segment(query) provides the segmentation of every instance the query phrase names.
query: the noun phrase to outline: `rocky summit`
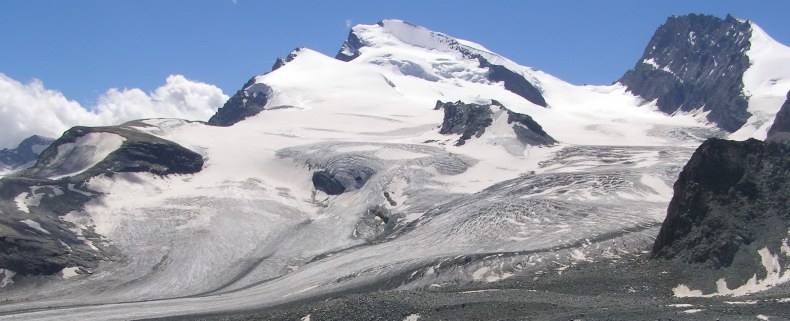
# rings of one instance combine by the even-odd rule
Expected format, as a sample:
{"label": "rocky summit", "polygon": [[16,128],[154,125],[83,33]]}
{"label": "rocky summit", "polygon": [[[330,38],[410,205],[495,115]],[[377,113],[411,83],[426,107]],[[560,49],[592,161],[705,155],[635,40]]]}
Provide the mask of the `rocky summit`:
{"label": "rocky summit", "polygon": [[655,100],[659,110],[669,114],[677,112],[690,112],[699,108],[707,112],[707,119],[727,131],[734,132],[746,123],[747,119],[751,116],[747,110],[747,98],[744,92],[743,75],[751,63],[746,53],[750,48],[751,27],[749,22],[739,20],[731,16],[722,19],[718,17],[692,14],[685,16],[673,16],[660,26],[648,44],[639,62],[618,81],[627,87],[629,91],[649,101]]}

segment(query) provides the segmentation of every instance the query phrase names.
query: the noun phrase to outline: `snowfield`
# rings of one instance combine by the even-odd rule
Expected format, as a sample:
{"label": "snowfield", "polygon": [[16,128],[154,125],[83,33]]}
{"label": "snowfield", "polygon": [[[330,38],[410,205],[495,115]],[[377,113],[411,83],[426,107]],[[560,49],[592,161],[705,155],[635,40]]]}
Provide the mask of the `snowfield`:
{"label": "snowfield", "polygon": [[[265,111],[226,128],[172,119],[150,119],[132,126],[137,130],[170,140],[201,154],[206,163],[198,174],[161,177],[145,173],[125,173],[91,178],[86,187],[102,195],[90,201],[83,211],[62,217],[78,223],[78,229],[99,233],[118,253],[117,260],[103,262],[88,274],[72,266],[55,278],[16,284],[3,295],[10,302],[0,306],[0,319],[78,320],[101,319],[132,319],[222,311],[269,306],[383,281],[394,288],[413,289],[472,282],[495,282],[518,275],[561,273],[572,264],[635,252],[651,242],[664,218],[675,179],[694,149],[706,138],[723,134],[699,115],[664,115],[652,104],[630,94],[621,86],[575,86],[538,70],[520,66],[477,45],[391,19],[381,24],[353,28],[364,44],[359,57],[347,63],[304,48],[285,66],[253,80],[270,93]],[[560,143],[547,148],[519,143],[502,110],[492,105],[495,120],[483,135],[456,147],[459,135],[439,135],[444,113],[433,109],[437,101],[488,104],[494,99],[512,111],[529,115]],[[751,48],[755,62],[746,79],[756,118],[732,137],[765,136],[764,122],[776,113],[774,98],[785,95],[790,75],[773,69],[780,82],[757,83],[773,53],[761,53],[771,40],[754,26],[758,38],[766,41]],[[95,132],[57,150],[64,169],[56,178],[80,174],[123,144],[122,136]],[[478,61],[464,56],[459,47],[518,72],[540,89],[549,107],[538,106],[488,80]],[[339,195],[328,195],[314,188],[311,175],[322,168],[357,176],[363,182]],[[17,196],[20,210],[35,205],[33,192]],[[2,285],[11,284],[14,273],[6,270]],[[25,221],[33,230],[42,228],[34,221]]]}

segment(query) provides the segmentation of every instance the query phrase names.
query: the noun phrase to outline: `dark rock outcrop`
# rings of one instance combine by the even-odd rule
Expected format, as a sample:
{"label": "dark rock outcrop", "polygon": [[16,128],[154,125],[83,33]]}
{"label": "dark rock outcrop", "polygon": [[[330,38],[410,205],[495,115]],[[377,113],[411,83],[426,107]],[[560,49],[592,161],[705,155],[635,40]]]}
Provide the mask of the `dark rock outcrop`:
{"label": "dark rock outcrop", "polygon": [[456,144],[458,146],[465,144],[465,141],[474,136],[479,138],[484,133],[486,128],[492,124],[493,120],[492,118],[493,114],[490,107],[486,105],[472,104],[467,104],[460,101],[454,103],[450,102],[446,103],[437,100],[435,110],[444,109],[444,118],[439,133],[444,135],[451,134],[462,134]]}
{"label": "dark rock outcrop", "polygon": [[67,260],[68,252],[67,248],[58,244],[53,240],[32,237],[4,235],[0,237],[0,246],[3,250],[0,253],[0,263],[6,269],[14,271],[23,275],[43,275],[54,274],[60,271],[67,266]]}
{"label": "dark rock outcrop", "polygon": [[539,89],[538,89],[521,75],[501,65],[492,64],[487,60],[480,56],[476,56],[479,62],[479,66],[488,69],[488,79],[493,82],[503,82],[505,89],[516,94],[537,105],[545,107],[548,105],[547,104]]}
{"label": "dark rock outcrop", "polygon": [[776,139],[780,136],[785,136],[784,141],[790,141],[790,121],[790,92],[788,92],[787,99],[784,103],[779,111],[776,116],[774,122],[768,132],[768,139]]}
{"label": "dark rock outcrop", "polygon": [[356,58],[360,55],[360,49],[365,46],[365,45],[357,35],[351,29],[347,38],[336,55],[335,58],[339,60],[348,62]]}
{"label": "dark rock outcrop", "polygon": [[270,71],[274,71],[280,68],[290,62],[293,61],[304,48],[300,47],[293,50],[283,59],[278,57],[275,62]]}
{"label": "dark rock outcrop", "polygon": [[512,124],[514,133],[521,144],[535,146],[549,146],[559,143],[542,129],[542,127],[528,115],[514,112],[508,109],[496,100],[492,100],[491,105],[467,104],[460,101],[454,103],[437,101],[434,110],[444,109],[444,117],[440,130],[440,134],[462,134],[456,144],[458,146],[464,145],[467,140],[473,137],[481,137],[485,132],[486,128],[492,124],[494,114],[492,110],[492,106],[496,106],[507,112],[507,120],[508,124]]}
{"label": "dark rock outcrop", "polygon": [[514,112],[508,109],[494,101],[494,103],[499,105],[501,108],[506,110],[508,114],[507,124],[513,124],[513,129],[518,139],[522,144],[534,146],[550,146],[559,143],[555,139],[545,132],[543,129],[531,116]]}
{"label": "dark rock outcrop", "polygon": [[255,76],[244,85],[243,89],[238,91],[209,119],[208,124],[214,126],[222,126],[226,127],[234,124],[249,117],[254,116],[263,111],[270,94],[270,88],[264,84],[255,82],[256,78]]}
{"label": "dark rock outcrop", "polygon": [[62,160],[59,156],[59,147],[65,144],[73,143],[79,138],[91,133],[109,133],[119,135],[125,139],[119,148],[111,153],[105,158],[84,172],[63,179],[76,183],[80,183],[88,178],[103,174],[108,175],[124,172],[147,172],[159,175],[182,174],[192,174],[200,171],[204,163],[202,156],[176,143],[139,131],[121,126],[109,127],[84,127],[78,126],[70,129],[41,153],[37,163],[32,167],[20,172],[17,176],[29,178],[44,179],[69,172],[62,167],[70,164],[62,164]]}
{"label": "dark rock outcrop", "polygon": [[[45,275],[54,274],[67,267],[77,267],[85,271],[96,268],[101,260],[112,256],[110,248],[103,243],[100,236],[91,230],[81,230],[79,235],[75,232],[81,228],[59,218],[69,213],[81,211],[85,203],[89,201],[91,192],[83,190],[83,186],[76,186],[65,181],[46,181],[15,177],[7,177],[0,180],[0,266],[23,275]],[[26,192],[42,196],[38,205],[29,207],[26,212],[21,212],[15,205],[15,200]],[[31,190],[30,186],[36,186],[35,193]]]}
{"label": "dark rock outcrop", "polygon": [[375,170],[371,168],[353,162],[332,164],[328,169],[313,172],[312,181],[315,188],[329,195],[338,195],[350,191],[362,188],[367,181],[375,174]]}
{"label": "dark rock outcrop", "polygon": [[35,135],[25,139],[19,144],[17,148],[11,149],[4,149],[0,150],[0,168],[4,167],[15,168],[34,163],[42,151],[54,141],[54,139]]}
{"label": "dark rock outcrop", "polygon": [[752,139],[742,142],[730,141],[712,138],[703,143],[695,152],[683,170],[674,186],[674,194],[667,211],[667,215],[653,247],[652,257],[705,266],[714,270],[722,270],[729,281],[734,280],[741,285],[757,271],[763,270],[758,250],[766,247],[773,253],[779,253],[782,240],[788,237],[790,223],[790,145],[763,142]]}
{"label": "dark rock outcrop", "polygon": [[724,130],[734,132],[745,124],[750,115],[747,111],[747,100],[744,94],[742,78],[744,73],[749,66],[749,60],[745,53],[750,47],[751,28],[750,23],[741,21],[729,15],[724,19],[712,16],[690,14],[686,16],[672,16],[659,27],[648,44],[640,60],[633,69],[626,72],[618,81],[627,87],[629,91],[649,101],[655,100],[659,109],[668,114],[678,111],[689,111],[701,108],[709,113],[706,118]]}
{"label": "dark rock outcrop", "polygon": [[314,172],[312,178],[313,187],[329,195],[339,195],[343,193],[346,189],[344,185],[332,175],[327,171],[323,170]]}

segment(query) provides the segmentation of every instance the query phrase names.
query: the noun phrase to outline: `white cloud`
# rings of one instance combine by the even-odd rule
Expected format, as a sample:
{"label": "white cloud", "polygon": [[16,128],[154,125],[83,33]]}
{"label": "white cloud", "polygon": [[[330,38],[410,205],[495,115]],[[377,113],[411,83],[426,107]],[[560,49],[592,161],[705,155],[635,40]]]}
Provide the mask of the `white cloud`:
{"label": "white cloud", "polygon": [[27,84],[23,84],[0,73],[0,127],[2,131],[0,138],[0,148],[14,147],[23,139],[35,134],[50,137],[58,137],[68,128],[78,125],[92,126],[115,125],[134,119],[147,118],[180,118],[194,120],[207,120],[229,98],[217,86],[192,81],[180,75],[172,75],[167,78],[165,84],[150,93],[146,93],[139,89],[111,89],[99,97],[97,104],[88,110],[75,101],[69,100],[60,92],[44,88],[42,81],[34,80]]}
{"label": "white cloud", "polygon": [[346,28],[348,29],[352,27],[352,20],[350,19],[346,19],[345,22]]}

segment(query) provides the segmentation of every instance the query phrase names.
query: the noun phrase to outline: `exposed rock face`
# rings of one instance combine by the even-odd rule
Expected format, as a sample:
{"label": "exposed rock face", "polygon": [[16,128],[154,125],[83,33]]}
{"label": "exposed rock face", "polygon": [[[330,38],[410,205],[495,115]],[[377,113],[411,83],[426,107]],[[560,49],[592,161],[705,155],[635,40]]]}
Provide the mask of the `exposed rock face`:
{"label": "exposed rock face", "polygon": [[[268,101],[268,97],[270,94],[270,88],[264,84],[260,83],[255,83],[255,76],[244,85],[243,89],[238,91],[209,119],[208,124],[215,126],[230,126],[246,118],[256,115],[262,111]],[[274,67],[279,67],[276,63]]]}
{"label": "exposed rock face", "polygon": [[35,162],[41,152],[55,140],[35,135],[25,139],[14,149],[6,149],[0,150],[0,168],[5,167],[16,168]]}
{"label": "exposed rock face", "polygon": [[556,144],[558,142],[545,132],[539,124],[532,119],[529,115],[516,113],[508,109],[496,100],[492,100],[491,105],[467,104],[460,101],[454,103],[437,101],[434,110],[443,109],[445,114],[440,130],[440,134],[462,134],[456,144],[457,146],[464,145],[467,140],[473,137],[481,137],[485,132],[486,128],[492,124],[494,115],[492,110],[492,106],[496,106],[507,112],[507,123],[512,124],[514,133],[519,142],[524,145],[537,146],[548,146]]}
{"label": "exposed rock face", "polygon": [[[776,139],[779,135],[784,136],[787,138],[790,138],[790,92],[788,92],[787,99],[776,116],[773,124],[768,132],[768,139]],[[790,139],[786,139],[784,140],[790,141]]]}
{"label": "exposed rock face", "polygon": [[537,105],[545,107],[548,106],[541,92],[531,83],[522,76],[511,70],[501,65],[493,64],[480,56],[476,56],[480,64],[480,67],[488,69],[488,79],[493,82],[503,82],[505,89],[518,95]]}
{"label": "exposed rock face", "polygon": [[344,185],[338,180],[334,178],[334,175],[332,175],[327,171],[323,170],[314,172],[312,177],[312,181],[315,188],[329,195],[339,195],[343,193],[346,189]]}
{"label": "exposed rock face", "polygon": [[758,250],[766,247],[773,253],[780,253],[781,240],[788,238],[790,223],[790,145],[763,142],[752,139],[740,142],[712,138],[706,141],[695,152],[683,170],[674,186],[674,195],[668,208],[666,217],[653,248],[653,257],[692,263],[699,263],[714,269],[725,269],[728,280],[739,279],[741,284],[762,268]]}
{"label": "exposed rock face", "polygon": [[289,62],[293,61],[304,48],[300,47],[293,50],[283,59],[278,57],[272,67],[271,71],[274,71],[280,68],[285,65]]}
{"label": "exposed rock face", "polygon": [[348,62],[356,58],[360,55],[360,48],[364,47],[364,44],[358,36],[351,30],[346,40],[341,47],[335,58],[339,60]]}
{"label": "exposed rock face", "polygon": [[352,161],[348,162],[339,162],[330,166],[324,170],[314,172],[312,179],[313,184],[316,189],[324,192],[330,195],[338,195],[345,192],[359,189],[377,172],[371,168]]}
{"label": "exposed rock face", "polygon": [[472,104],[466,104],[460,101],[453,103],[452,102],[444,103],[438,100],[435,109],[444,109],[444,117],[439,134],[462,134],[456,144],[459,146],[465,144],[465,141],[474,136],[479,138],[484,133],[486,128],[492,124],[493,120],[492,118],[493,114],[490,107],[486,105]]}
{"label": "exposed rock face", "polygon": [[513,123],[513,129],[519,141],[525,145],[538,146],[550,146],[558,143],[554,138],[547,134],[539,124],[529,115],[516,113],[508,109],[496,101],[493,101],[492,104],[500,106],[500,108],[506,110],[508,114],[507,124]]}
{"label": "exposed rock face", "polygon": [[745,53],[750,47],[751,27],[749,23],[740,21],[729,15],[723,20],[717,17],[691,14],[686,16],[672,16],[661,26],[657,30],[647,46],[642,57],[633,69],[628,71],[617,81],[628,87],[628,91],[640,96],[649,101],[657,100],[657,106],[661,111],[669,114],[679,111],[689,111],[701,108],[710,112],[706,117],[725,131],[734,132],[745,124],[750,115],[747,111],[747,101],[743,91],[742,77],[749,65],[749,60]]}
{"label": "exposed rock face", "polygon": [[[157,175],[186,174],[201,171],[203,164],[202,156],[177,144],[125,126],[110,127],[73,127],[42,152],[37,163],[33,166],[0,180],[0,238],[0,266],[24,275],[54,274],[67,267],[77,268],[82,273],[88,273],[97,266],[99,261],[112,256],[112,250],[91,227],[73,223],[87,218],[84,212],[84,204],[100,194],[87,188],[86,182],[97,175],[114,175],[125,172],[149,172]],[[70,176],[52,178],[65,172],[61,167],[71,165],[63,162],[64,154],[78,153],[74,144],[82,137],[96,133],[108,133],[123,137],[123,141],[119,147],[85,170]],[[67,215],[73,218],[64,219]]]}
{"label": "exposed rock face", "polygon": [[67,131],[48,148],[42,152],[36,165],[19,173],[18,176],[28,178],[45,179],[58,174],[60,163],[55,160],[59,157],[59,146],[66,144],[73,143],[79,138],[91,133],[110,133],[118,135],[125,139],[120,148],[111,153],[105,158],[84,172],[64,179],[75,183],[79,183],[91,177],[103,174],[109,175],[125,172],[148,172],[158,175],[181,174],[189,174],[199,172],[202,168],[204,162],[202,156],[173,142],[165,140],[149,134],[123,127],[83,127],[77,126]]}

